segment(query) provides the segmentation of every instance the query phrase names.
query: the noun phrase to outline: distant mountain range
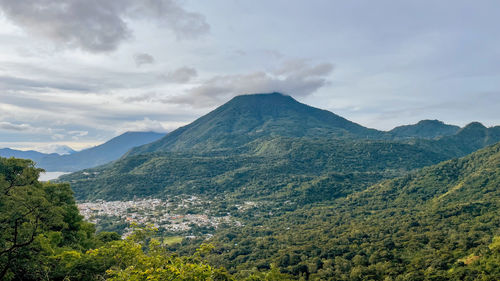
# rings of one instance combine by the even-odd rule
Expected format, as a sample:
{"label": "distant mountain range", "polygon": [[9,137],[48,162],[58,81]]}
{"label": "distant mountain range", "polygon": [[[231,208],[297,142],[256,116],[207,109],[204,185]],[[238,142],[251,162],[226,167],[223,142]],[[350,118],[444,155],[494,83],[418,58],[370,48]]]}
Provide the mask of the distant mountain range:
{"label": "distant mountain range", "polygon": [[8,148],[0,149],[0,156],[5,157],[28,158],[36,162],[38,166],[48,171],[71,172],[104,164],[119,158],[129,150],[134,147],[155,141],[164,136],[165,134],[153,132],[127,132],[100,145],[69,154],[60,155],[55,153],[50,154],[46,154],[34,151],[25,151],[13,150]]}
{"label": "distant mountain range", "polygon": [[42,159],[46,157],[55,157],[60,156],[60,155],[56,153],[48,154],[32,150],[25,151],[12,149],[8,148],[3,148],[1,149],[0,150],[0,156],[8,158],[12,157],[19,158],[30,159],[38,163]]}

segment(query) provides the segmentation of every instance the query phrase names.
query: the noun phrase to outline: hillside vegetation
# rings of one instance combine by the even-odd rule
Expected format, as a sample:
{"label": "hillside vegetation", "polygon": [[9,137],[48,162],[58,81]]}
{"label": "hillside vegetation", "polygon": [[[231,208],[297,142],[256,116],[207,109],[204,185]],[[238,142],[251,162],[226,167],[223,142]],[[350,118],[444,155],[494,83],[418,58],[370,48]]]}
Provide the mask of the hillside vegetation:
{"label": "hillside vegetation", "polygon": [[296,275],[306,275],[312,279],[351,280],[500,280],[498,241],[492,238],[500,233],[500,143],[463,158],[447,161],[421,170],[406,176],[381,182],[366,189],[330,203],[309,205],[277,217],[257,217],[242,228],[232,228],[221,231],[210,242],[216,244],[216,252],[221,254],[212,256],[211,261],[216,264],[224,265],[236,273],[254,267],[266,269],[273,262],[284,272]]}

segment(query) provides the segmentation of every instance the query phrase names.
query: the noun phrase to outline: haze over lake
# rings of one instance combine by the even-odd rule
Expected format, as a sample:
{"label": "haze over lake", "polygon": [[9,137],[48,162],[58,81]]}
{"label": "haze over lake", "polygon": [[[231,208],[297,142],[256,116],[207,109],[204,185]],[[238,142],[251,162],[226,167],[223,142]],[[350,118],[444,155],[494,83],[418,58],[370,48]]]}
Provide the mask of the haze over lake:
{"label": "haze over lake", "polygon": [[70,173],[68,172],[43,172],[45,173],[40,173],[39,181],[47,181],[57,179],[59,176]]}

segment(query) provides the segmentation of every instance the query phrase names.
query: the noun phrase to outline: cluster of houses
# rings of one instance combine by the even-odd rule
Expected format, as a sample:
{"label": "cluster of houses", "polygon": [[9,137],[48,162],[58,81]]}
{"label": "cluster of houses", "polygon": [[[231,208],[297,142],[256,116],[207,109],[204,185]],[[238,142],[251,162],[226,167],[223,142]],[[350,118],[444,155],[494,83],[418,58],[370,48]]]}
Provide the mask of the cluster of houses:
{"label": "cluster of houses", "polygon": [[127,223],[136,223],[140,225],[153,225],[157,228],[175,232],[190,230],[194,226],[202,226],[216,228],[223,223],[229,224],[242,225],[239,222],[234,220],[230,215],[220,216],[210,216],[206,213],[202,213],[190,214],[184,210],[183,214],[175,213],[176,211],[188,208],[198,208],[201,204],[201,200],[194,196],[186,198],[175,198],[178,200],[146,199],[142,199],[126,201],[109,201],[99,200],[92,202],[79,203],[78,208],[87,221],[97,224],[104,218],[112,218],[120,222]]}

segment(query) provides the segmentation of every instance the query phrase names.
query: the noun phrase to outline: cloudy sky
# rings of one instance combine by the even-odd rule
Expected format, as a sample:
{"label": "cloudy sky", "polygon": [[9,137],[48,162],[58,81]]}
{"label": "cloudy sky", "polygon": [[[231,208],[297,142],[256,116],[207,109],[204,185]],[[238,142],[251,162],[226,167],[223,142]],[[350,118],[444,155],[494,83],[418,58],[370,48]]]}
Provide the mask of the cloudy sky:
{"label": "cloudy sky", "polygon": [[66,144],[76,149],[98,144],[125,131],[150,130],[166,132],[188,123],[238,94],[278,91],[286,93],[305,103],[331,111],[366,126],[383,130],[424,119],[439,119],[451,124],[464,125],[472,121],[479,121],[490,127],[500,123],[500,1],[467,1],[463,0],[435,1],[413,1],[251,0],[186,0],[182,1],[170,0],[0,0],[0,146],[43,149],[56,144]]}

